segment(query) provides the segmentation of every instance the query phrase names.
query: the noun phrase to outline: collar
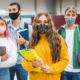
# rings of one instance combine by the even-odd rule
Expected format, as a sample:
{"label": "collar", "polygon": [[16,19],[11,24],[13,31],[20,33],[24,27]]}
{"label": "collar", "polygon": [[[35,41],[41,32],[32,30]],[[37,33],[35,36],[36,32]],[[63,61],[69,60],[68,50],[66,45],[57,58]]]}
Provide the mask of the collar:
{"label": "collar", "polygon": [[[75,29],[76,27],[79,33],[79,29],[78,24],[75,24]],[[66,25],[64,25],[61,27],[65,30],[66,29]]]}
{"label": "collar", "polygon": [[[23,24],[24,26],[24,21],[23,23],[22,19],[19,20],[21,21],[17,29],[23,29],[24,28]],[[10,25],[9,28],[14,28],[13,23],[12,25],[12,20],[10,20],[9,25]]]}

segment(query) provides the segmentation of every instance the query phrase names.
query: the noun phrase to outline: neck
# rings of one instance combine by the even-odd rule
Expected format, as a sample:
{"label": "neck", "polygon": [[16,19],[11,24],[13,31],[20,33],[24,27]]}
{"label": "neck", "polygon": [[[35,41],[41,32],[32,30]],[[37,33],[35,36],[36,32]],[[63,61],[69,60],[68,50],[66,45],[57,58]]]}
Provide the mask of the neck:
{"label": "neck", "polygon": [[70,26],[66,24],[66,28],[69,29],[74,29],[75,28],[75,24],[71,25]]}
{"label": "neck", "polygon": [[46,35],[46,33],[42,34],[39,34],[41,38],[44,38]]}
{"label": "neck", "polygon": [[12,20],[12,23],[14,27],[18,27],[18,26],[20,23],[20,19],[19,16],[16,20]]}
{"label": "neck", "polygon": [[0,38],[5,38],[6,36],[4,34],[0,34]]}

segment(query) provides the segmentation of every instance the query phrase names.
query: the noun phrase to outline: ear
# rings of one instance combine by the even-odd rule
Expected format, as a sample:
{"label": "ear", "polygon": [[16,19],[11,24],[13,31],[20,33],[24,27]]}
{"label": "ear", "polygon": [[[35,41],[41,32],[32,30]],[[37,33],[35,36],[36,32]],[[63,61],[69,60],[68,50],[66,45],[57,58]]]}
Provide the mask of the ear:
{"label": "ear", "polygon": [[19,10],[19,14],[21,14],[21,10]]}

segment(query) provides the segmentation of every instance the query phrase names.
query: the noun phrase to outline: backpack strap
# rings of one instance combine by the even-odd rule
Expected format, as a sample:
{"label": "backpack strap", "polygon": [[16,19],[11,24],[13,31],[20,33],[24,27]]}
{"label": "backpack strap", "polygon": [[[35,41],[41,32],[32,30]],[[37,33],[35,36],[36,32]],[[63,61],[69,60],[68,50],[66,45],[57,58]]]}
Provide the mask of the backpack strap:
{"label": "backpack strap", "polygon": [[63,29],[65,28],[61,27],[58,29],[58,33],[61,34]]}
{"label": "backpack strap", "polygon": [[10,21],[7,21],[7,23],[8,25]]}
{"label": "backpack strap", "polygon": [[28,25],[25,21],[24,24],[24,29],[28,29]]}

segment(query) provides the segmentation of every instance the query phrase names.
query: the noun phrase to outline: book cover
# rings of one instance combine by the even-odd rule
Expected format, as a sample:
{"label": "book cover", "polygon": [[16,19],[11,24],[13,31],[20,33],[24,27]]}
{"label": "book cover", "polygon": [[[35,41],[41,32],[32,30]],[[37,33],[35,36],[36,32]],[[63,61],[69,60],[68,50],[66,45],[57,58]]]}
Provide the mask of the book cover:
{"label": "book cover", "polygon": [[40,58],[34,49],[24,49],[26,50],[21,50],[17,52],[18,54],[26,60],[29,61],[31,61],[35,58],[37,60]]}
{"label": "book cover", "polygon": [[[27,29],[23,29],[21,30],[20,30],[16,33],[18,33],[18,39],[19,37],[19,33],[25,40],[29,41],[29,30]],[[20,49],[24,49],[25,47],[23,43],[21,46],[20,44]]]}
{"label": "book cover", "polygon": [[[34,49],[24,49],[26,50],[21,50],[17,52],[19,55],[27,61],[33,62],[31,61],[35,58],[37,60],[41,59],[40,58]],[[39,69],[41,69],[41,67],[44,67],[42,66],[40,67],[38,67],[33,70],[34,71],[39,72],[43,72]]]}
{"label": "book cover", "polygon": [[2,46],[0,46],[0,56],[4,56],[2,55],[6,54],[6,47]]}

